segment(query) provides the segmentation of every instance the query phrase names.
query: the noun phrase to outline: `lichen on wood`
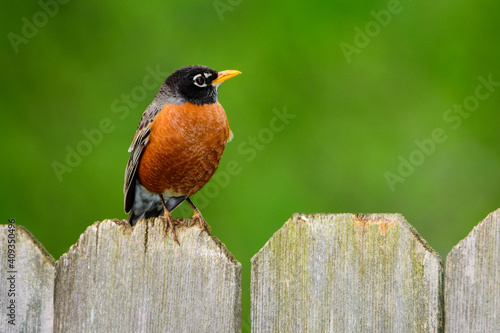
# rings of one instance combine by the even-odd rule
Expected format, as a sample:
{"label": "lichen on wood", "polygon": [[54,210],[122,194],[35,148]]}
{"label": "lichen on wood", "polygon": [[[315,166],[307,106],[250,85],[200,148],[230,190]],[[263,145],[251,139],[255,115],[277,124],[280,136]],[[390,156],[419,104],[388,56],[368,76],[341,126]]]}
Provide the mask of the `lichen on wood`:
{"label": "lichen on wood", "polygon": [[314,214],[308,215],[294,214],[252,259],[251,297],[252,301],[252,332],[441,332],[443,325],[442,289],[443,267],[441,259],[402,216],[397,214]]}

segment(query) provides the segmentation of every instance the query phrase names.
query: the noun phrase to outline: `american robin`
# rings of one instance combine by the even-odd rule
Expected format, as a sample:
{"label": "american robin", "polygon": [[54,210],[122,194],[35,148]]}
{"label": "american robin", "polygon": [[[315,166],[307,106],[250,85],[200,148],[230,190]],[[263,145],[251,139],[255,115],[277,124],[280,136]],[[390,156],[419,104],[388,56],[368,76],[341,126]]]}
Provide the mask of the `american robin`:
{"label": "american robin", "polygon": [[226,143],[233,138],[224,109],[218,102],[218,88],[221,83],[239,74],[239,71],[229,70],[218,72],[208,67],[196,65],[180,68],[171,74],[162,84],[153,101],[143,113],[136,132],[129,149],[131,154],[126,167],[124,191],[125,197],[125,210],[129,214],[129,221],[132,226],[140,219],[163,215],[165,219],[165,234],[171,228],[175,242],[177,238],[174,227],[175,222],[170,213],[186,199],[194,212],[192,220],[206,230],[210,228],[190,198],[208,182],[217,168]]}

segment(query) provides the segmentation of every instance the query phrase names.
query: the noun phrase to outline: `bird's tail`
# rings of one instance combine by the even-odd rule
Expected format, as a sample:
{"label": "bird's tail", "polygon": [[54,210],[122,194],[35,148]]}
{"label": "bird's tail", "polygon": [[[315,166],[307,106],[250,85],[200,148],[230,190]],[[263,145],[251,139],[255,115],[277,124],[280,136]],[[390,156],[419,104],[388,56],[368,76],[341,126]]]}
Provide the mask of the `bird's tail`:
{"label": "bird's tail", "polygon": [[130,212],[130,214],[128,220],[131,226],[134,226],[138,221],[142,219],[146,219],[146,220],[153,217],[157,217],[161,215],[163,215],[163,209],[156,209],[156,208],[149,211],[147,211],[141,214],[137,214],[134,210],[133,208]]}
{"label": "bird's tail", "polygon": [[[128,222],[133,226],[141,219],[148,219],[153,217],[157,217],[163,215],[164,211],[162,205],[158,205],[151,207],[147,210],[139,214],[132,208],[129,215]],[[178,197],[173,197],[169,198],[166,202],[167,209],[171,212],[186,199],[186,196],[182,196]]]}
{"label": "bird's tail", "polygon": [[131,226],[133,226],[137,223],[140,218],[140,216],[137,216],[134,211],[135,210],[131,210],[128,218],[128,222],[129,222]]}

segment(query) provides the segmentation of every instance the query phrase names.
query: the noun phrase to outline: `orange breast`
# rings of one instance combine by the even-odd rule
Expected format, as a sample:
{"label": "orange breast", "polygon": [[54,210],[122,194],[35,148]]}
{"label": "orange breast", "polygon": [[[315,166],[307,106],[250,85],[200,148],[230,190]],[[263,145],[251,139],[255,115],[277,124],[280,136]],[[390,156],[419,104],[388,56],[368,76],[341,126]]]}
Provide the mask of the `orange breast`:
{"label": "orange breast", "polygon": [[187,103],[183,105],[165,105],[152,123],[150,137],[140,162],[138,171],[140,181],[148,191],[160,194],[168,190],[174,195],[191,195],[195,193],[205,185],[216,171],[225,146],[231,135],[226,115],[220,103],[198,105]]}

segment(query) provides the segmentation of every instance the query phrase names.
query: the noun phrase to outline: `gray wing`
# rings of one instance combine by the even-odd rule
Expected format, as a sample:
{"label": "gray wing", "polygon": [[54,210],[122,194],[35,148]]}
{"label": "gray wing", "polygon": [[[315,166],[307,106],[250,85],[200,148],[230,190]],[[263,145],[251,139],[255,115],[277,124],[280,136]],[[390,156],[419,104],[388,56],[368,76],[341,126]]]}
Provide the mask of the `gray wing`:
{"label": "gray wing", "polygon": [[150,129],[151,124],[155,118],[155,117],[162,109],[163,105],[152,103],[148,107],[143,114],[139,123],[137,131],[128,150],[131,154],[126,167],[125,174],[124,192],[125,198],[125,212],[127,213],[132,209],[135,196],[135,189],[138,166],[144,150],[149,141]]}

